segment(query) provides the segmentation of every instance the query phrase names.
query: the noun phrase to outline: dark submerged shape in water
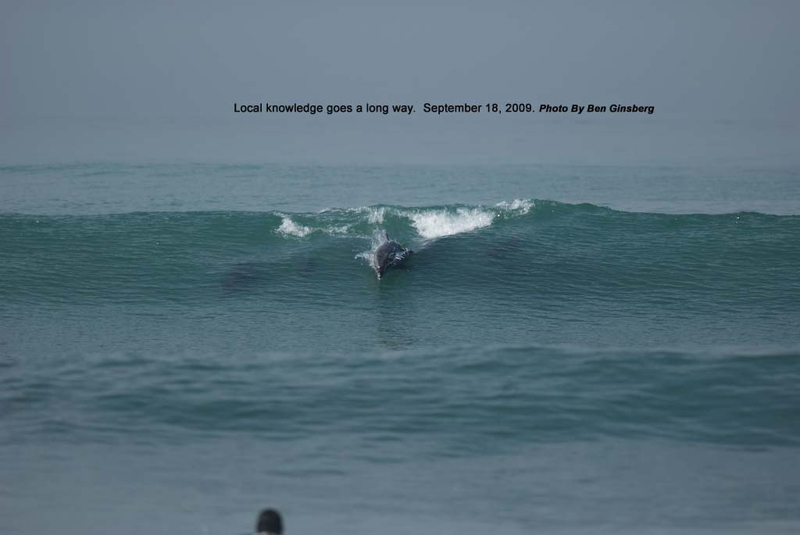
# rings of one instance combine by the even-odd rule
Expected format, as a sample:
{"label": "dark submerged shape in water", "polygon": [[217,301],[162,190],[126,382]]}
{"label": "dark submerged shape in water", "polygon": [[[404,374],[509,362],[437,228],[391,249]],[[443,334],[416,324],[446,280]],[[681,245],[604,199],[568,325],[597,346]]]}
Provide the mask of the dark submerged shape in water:
{"label": "dark submerged shape in water", "polygon": [[382,278],[386,271],[391,268],[399,268],[413,255],[413,251],[405,248],[395,241],[389,239],[387,234],[384,234],[387,240],[378,247],[374,254],[374,262],[373,264],[379,279]]}

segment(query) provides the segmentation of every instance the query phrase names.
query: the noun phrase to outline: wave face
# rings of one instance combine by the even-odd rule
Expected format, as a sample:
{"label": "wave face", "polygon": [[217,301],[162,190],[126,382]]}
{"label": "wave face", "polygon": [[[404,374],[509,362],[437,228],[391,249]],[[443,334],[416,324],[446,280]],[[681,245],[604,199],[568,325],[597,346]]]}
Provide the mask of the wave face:
{"label": "wave face", "polygon": [[[709,343],[760,347],[800,342],[798,307],[800,300],[800,217],[744,213],[717,215],[674,215],[622,212],[588,204],[572,205],[549,201],[518,200],[493,206],[454,205],[421,207],[383,206],[328,210],[318,213],[166,212],[92,216],[62,216],[0,215],[0,240],[4,247],[0,286],[7,309],[74,303],[85,306],[148,308],[177,313],[187,307],[218,308],[230,320],[233,306],[245,323],[270,317],[278,327],[290,309],[302,311],[303,324],[334,341],[333,348],[358,347],[375,336],[374,326],[396,323],[386,317],[406,309],[401,338],[422,346],[467,342],[600,343],[626,347]],[[368,265],[375,231],[385,229],[392,238],[417,251],[409,270],[393,273],[378,284]],[[282,329],[270,336],[269,349],[308,349],[303,342]],[[363,339],[340,332],[335,320],[325,318],[332,306],[342,321],[352,320],[363,326]]]}

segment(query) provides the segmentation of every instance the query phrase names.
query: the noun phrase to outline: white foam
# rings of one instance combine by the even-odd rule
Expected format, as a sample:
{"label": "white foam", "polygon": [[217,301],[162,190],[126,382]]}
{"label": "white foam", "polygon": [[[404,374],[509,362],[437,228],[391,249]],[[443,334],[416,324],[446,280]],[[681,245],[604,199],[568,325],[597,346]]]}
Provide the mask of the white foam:
{"label": "white foam", "polygon": [[378,224],[383,223],[385,217],[386,211],[385,207],[374,208],[376,207],[368,207],[368,222],[371,224]]}
{"label": "white foam", "polygon": [[443,210],[433,210],[410,214],[408,215],[417,231],[423,238],[432,239],[471,231],[491,225],[496,214],[475,208],[471,209],[459,208],[454,213]]}
{"label": "white foam", "polygon": [[521,212],[523,214],[527,214],[534,205],[534,202],[526,199],[515,199],[511,202],[504,201],[499,203],[498,202],[496,206],[502,209]]}
{"label": "white foam", "polygon": [[286,235],[300,237],[304,237],[313,232],[312,228],[297,224],[288,217],[282,217],[282,223],[276,232]]}
{"label": "white foam", "polygon": [[350,229],[350,225],[343,225],[341,226],[333,226],[327,227],[322,231],[326,234],[331,235],[346,235]]}

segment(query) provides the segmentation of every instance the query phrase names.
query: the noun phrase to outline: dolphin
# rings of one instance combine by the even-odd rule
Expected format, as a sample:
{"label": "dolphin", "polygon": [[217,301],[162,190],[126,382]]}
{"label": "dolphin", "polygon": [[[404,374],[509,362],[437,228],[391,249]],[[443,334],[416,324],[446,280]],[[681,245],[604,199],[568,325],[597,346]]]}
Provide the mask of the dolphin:
{"label": "dolphin", "polygon": [[405,248],[395,241],[389,239],[388,234],[384,233],[385,241],[375,250],[373,260],[373,266],[379,279],[383,276],[388,269],[401,267],[412,255],[413,251]]}

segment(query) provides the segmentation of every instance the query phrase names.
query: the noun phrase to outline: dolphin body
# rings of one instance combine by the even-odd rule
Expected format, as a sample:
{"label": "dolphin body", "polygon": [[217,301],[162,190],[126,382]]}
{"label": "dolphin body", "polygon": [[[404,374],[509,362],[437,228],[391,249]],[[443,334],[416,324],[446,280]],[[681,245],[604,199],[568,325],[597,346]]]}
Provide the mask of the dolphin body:
{"label": "dolphin body", "polygon": [[399,268],[413,255],[413,251],[405,248],[395,241],[389,239],[388,235],[384,234],[386,241],[381,244],[375,251],[373,259],[373,266],[379,279],[391,268]]}

